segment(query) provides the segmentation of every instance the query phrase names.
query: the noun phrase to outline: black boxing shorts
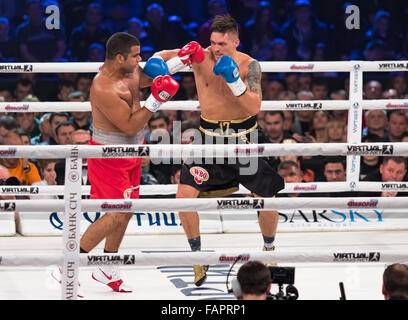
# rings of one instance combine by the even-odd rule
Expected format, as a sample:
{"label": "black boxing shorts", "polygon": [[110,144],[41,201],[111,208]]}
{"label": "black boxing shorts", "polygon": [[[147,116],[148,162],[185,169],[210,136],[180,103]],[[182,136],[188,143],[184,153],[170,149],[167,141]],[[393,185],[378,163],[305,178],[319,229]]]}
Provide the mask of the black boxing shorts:
{"label": "black boxing shorts", "polygon": [[[274,171],[271,165],[266,157],[237,157],[232,159],[225,158],[221,158],[219,162],[213,158],[187,159],[182,166],[180,179],[180,183],[191,186],[200,191],[199,197],[224,197],[233,193],[239,189],[239,184],[241,184],[253,193],[263,197],[271,197],[284,188],[284,181],[282,177]],[[262,156],[262,147],[255,150],[250,147],[251,143],[265,143],[257,140],[260,135],[260,130],[255,116],[239,120],[220,121],[208,120],[201,117],[200,122],[200,128],[203,144],[220,143],[229,143],[242,145],[237,147],[235,152],[244,154],[255,152]]]}

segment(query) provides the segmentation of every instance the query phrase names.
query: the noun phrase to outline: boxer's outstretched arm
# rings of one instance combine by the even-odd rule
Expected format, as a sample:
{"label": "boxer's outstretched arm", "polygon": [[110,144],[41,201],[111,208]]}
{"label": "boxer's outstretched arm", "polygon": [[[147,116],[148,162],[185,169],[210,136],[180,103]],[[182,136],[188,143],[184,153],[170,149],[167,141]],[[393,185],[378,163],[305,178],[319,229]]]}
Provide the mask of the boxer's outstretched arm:
{"label": "boxer's outstretched arm", "polygon": [[166,50],[160,51],[154,54],[156,55],[160,55],[163,59],[165,61],[167,61],[171,59],[172,58],[176,57],[180,49],[174,49],[170,50]]}
{"label": "boxer's outstretched arm", "polygon": [[125,134],[130,136],[135,134],[142,129],[150,118],[153,113],[146,108],[142,108],[132,113],[132,111],[127,102],[121,99],[119,95],[112,91],[105,90],[101,89],[96,89],[93,93],[92,108],[98,108],[110,122],[122,132]]}

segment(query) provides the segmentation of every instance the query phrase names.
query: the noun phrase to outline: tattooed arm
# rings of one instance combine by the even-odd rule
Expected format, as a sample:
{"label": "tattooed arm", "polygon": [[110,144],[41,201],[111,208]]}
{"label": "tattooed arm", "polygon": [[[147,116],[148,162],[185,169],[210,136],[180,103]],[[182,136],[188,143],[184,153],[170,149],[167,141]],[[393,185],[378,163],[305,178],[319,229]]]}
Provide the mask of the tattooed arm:
{"label": "tattooed arm", "polygon": [[247,87],[246,93],[239,97],[238,98],[239,104],[243,107],[248,111],[250,115],[256,115],[260,110],[262,98],[261,80],[262,74],[260,65],[257,60],[253,59],[249,61],[247,73],[243,75],[243,79],[245,84]]}

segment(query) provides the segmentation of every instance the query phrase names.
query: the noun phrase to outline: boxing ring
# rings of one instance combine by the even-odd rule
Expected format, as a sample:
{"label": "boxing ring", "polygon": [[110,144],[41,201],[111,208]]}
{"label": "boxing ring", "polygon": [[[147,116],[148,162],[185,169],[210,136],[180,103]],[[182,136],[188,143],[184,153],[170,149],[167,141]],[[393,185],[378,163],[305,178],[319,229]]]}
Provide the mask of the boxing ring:
{"label": "boxing ring", "polygon": [[[64,195],[64,200],[0,200],[0,211],[26,213],[54,211],[63,212],[63,224],[70,227],[62,229],[62,247],[57,249],[55,238],[40,238],[30,237],[28,242],[22,237],[8,237],[0,247],[0,275],[22,268],[46,268],[51,265],[63,265],[63,283],[60,295],[62,299],[75,299],[77,287],[68,287],[69,282],[76,283],[79,278],[79,268],[86,271],[96,264],[118,264],[130,274],[131,269],[144,274],[148,267],[158,266],[150,276],[158,273],[162,276],[176,270],[186,274],[186,267],[196,264],[211,264],[210,270],[219,270],[221,275],[225,277],[225,267],[239,255],[244,255],[247,260],[255,259],[267,263],[302,266],[304,270],[319,269],[330,270],[356,281],[363,287],[362,273],[355,266],[361,264],[373,271],[373,276],[379,282],[385,263],[408,261],[408,243],[406,236],[408,221],[405,210],[408,206],[408,198],[290,198],[261,198],[244,200],[240,198],[106,200],[83,200],[82,195],[89,194],[89,187],[81,186],[82,158],[121,157],[146,157],[150,158],[204,156],[211,158],[230,158],[284,155],[312,156],[317,155],[347,155],[347,181],[338,183],[309,183],[287,184],[284,192],[302,193],[307,192],[376,191],[386,190],[406,191],[408,186],[401,182],[379,183],[369,183],[359,182],[360,156],[368,154],[382,156],[408,156],[408,146],[403,143],[361,143],[362,113],[364,109],[403,109],[408,107],[408,100],[363,100],[363,72],[388,71],[405,71],[405,61],[370,62],[366,61],[337,62],[261,62],[262,72],[350,72],[350,89],[349,100],[333,101],[263,101],[261,110],[349,110],[347,143],[315,144],[254,144],[249,146],[235,145],[139,145],[85,146],[81,145],[63,146],[0,146],[0,156],[11,158],[66,158],[66,171],[65,186],[42,186],[35,189],[35,194]],[[203,252],[193,252],[187,251],[187,243],[184,234],[165,234],[160,237],[143,234],[125,237],[123,250],[118,254],[79,254],[79,242],[81,231],[81,212],[125,211],[142,212],[152,208],[156,211],[198,211],[207,217],[220,216],[223,221],[234,215],[241,217],[240,212],[259,209],[284,211],[300,208],[307,210],[325,209],[352,210],[376,209],[377,221],[382,222],[367,229],[330,229],[321,234],[305,233],[303,228],[278,230],[276,249],[273,253],[260,252],[260,234],[223,230],[217,233],[203,236]],[[101,63],[5,63],[0,65],[0,72],[37,72],[42,73],[75,72],[97,72]],[[91,111],[89,102],[78,103],[70,102],[1,102],[0,112],[34,112]],[[204,290],[185,285],[186,281],[168,276],[169,281],[164,285],[179,288],[180,299],[207,298],[193,290]],[[171,101],[162,105],[162,110],[198,110],[196,101]],[[141,186],[141,194],[175,193],[176,185],[164,186]],[[28,187],[10,186],[0,190],[0,195],[30,195],[34,191]],[[399,213],[396,220],[386,221],[379,210],[389,210]],[[225,285],[213,289],[219,294],[212,297],[231,299],[231,295],[225,294]],[[30,248],[13,248],[10,238],[19,243],[25,244]],[[31,246],[42,247],[43,251],[29,252]],[[53,249],[47,249],[46,241],[53,243]],[[304,281],[298,272],[296,283]],[[305,278],[312,276],[307,272],[302,271]],[[339,242],[339,237],[352,240]],[[150,299],[147,294],[137,299]],[[379,296],[367,295],[375,300]],[[174,292],[168,295],[174,300]],[[322,231],[318,228],[307,231]],[[245,193],[245,189],[241,187],[240,192]],[[156,240],[160,247],[153,245]],[[315,242],[307,242],[308,237]],[[148,285],[142,278],[141,283]],[[8,296],[4,292],[0,297]],[[207,246],[206,237],[210,240]]]}

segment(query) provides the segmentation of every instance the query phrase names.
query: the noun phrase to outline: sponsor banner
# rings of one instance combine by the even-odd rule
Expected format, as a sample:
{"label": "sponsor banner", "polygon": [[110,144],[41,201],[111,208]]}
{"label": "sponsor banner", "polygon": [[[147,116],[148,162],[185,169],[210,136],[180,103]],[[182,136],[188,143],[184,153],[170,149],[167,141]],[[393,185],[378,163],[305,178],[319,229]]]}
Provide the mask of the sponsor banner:
{"label": "sponsor banner", "polygon": [[4,110],[7,112],[13,112],[24,111],[28,111],[30,105],[28,103],[25,103],[21,104],[8,104],[4,106]]}
{"label": "sponsor banner", "polygon": [[318,110],[322,109],[322,103],[320,102],[303,102],[299,103],[286,103],[286,109],[289,110]]}
{"label": "sponsor banner", "polygon": [[[184,234],[177,212],[135,212],[127,227],[126,235],[149,234]],[[29,213],[19,212],[19,221],[17,227],[18,232],[24,236],[61,236],[63,228],[63,213],[59,212],[27,212]],[[199,213],[200,217],[200,228],[202,233],[222,233],[222,228],[219,212],[207,212]],[[104,215],[104,212],[84,212],[79,215],[80,221],[80,233],[83,234],[89,226],[92,223]]]}
{"label": "sponsor banner", "polygon": [[374,252],[337,252],[333,253],[333,262],[380,262],[381,256],[380,252]]}
{"label": "sponsor banner", "polygon": [[27,72],[33,72],[33,64],[27,64],[15,63],[17,64],[11,63],[7,63],[5,64],[0,64],[0,73],[9,73],[16,72],[14,73]]}
{"label": "sponsor banner", "polygon": [[[335,209],[297,210],[279,210],[279,217],[278,232],[317,231],[348,231],[371,230],[404,230],[408,229],[408,209],[392,209],[366,208]],[[223,232],[259,232],[259,228],[257,211],[242,211],[234,213],[228,212],[222,212],[222,218]]]}
{"label": "sponsor banner", "polygon": [[137,157],[148,156],[150,155],[150,151],[149,147],[145,146],[141,147],[102,147],[102,154],[104,158],[123,156],[130,157]]}
{"label": "sponsor banner", "polygon": [[0,189],[0,194],[22,195],[39,194],[39,187],[29,186],[1,186]]}
{"label": "sponsor banner", "polygon": [[87,265],[135,265],[135,255],[93,255],[87,257]]}
{"label": "sponsor banner", "polygon": [[15,221],[14,212],[0,212],[0,236],[14,236],[16,233],[16,226]]}
{"label": "sponsor banner", "polygon": [[263,199],[259,199],[247,198],[248,199],[230,200],[217,200],[217,209],[258,209],[260,210],[264,208],[264,201]]}
{"label": "sponsor banner", "polygon": [[394,153],[394,146],[390,144],[374,145],[368,145],[360,144],[359,146],[353,145],[347,145],[347,155],[377,155],[381,156],[388,155],[393,155]]}
{"label": "sponsor banner", "polygon": [[385,63],[381,62],[377,64],[380,71],[383,70],[402,70],[408,70],[408,63],[406,62],[400,62],[402,63],[396,62],[391,63],[383,62]]}

